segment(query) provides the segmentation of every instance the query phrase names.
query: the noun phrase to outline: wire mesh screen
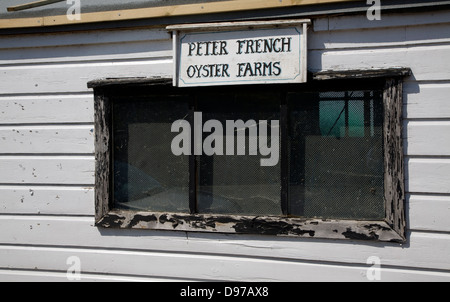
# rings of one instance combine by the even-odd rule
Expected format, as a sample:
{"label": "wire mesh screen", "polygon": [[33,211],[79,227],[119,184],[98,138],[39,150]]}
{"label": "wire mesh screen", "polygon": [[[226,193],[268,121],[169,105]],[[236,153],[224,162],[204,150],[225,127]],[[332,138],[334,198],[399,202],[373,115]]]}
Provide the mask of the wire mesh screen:
{"label": "wire mesh screen", "polygon": [[[218,121],[223,127],[218,134],[227,133],[222,141],[216,141],[212,144],[219,144],[224,156],[215,154],[211,156],[203,155],[198,157],[198,213],[256,215],[281,215],[280,186],[280,163],[277,157],[272,166],[261,166],[261,159],[279,155],[279,140],[271,140],[272,134],[279,135],[279,127],[271,127],[273,119],[279,121],[280,95],[276,93],[263,94],[253,93],[228,94],[209,94],[200,96],[198,102],[198,110],[202,112],[204,122],[211,120]],[[267,130],[267,142],[261,141],[262,126]],[[273,151],[271,155],[266,152],[261,152],[261,143]],[[208,132],[203,135],[204,142],[208,142],[208,138],[212,133]],[[229,123],[234,123],[232,131]],[[239,141],[238,136],[245,140]],[[246,142],[242,146],[242,141]]]}
{"label": "wire mesh screen", "polygon": [[171,212],[189,212],[189,155],[175,156],[171,150],[171,143],[173,136],[171,129],[172,123],[177,120],[187,118],[188,104],[184,97],[170,96],[155,96],[142,99],[128,99],[114,102],[113,109],[113,115],[114,197],[115,207],[141,210]]}
{"label": "wire mesh screen", "polygon": [[[270,215],[282,215],[285,208],[289,215],[310,218],[376,220],[384,218],[383,147],[383,107],[381,91],[294,92],[290,93],[249,91],[243,90],[226,92],[222,91],[204,92],[191,96],[160,95],[137,98],[125,98],[113,102],[113,180],[115,207],[158,212],[190,212],[190,202],[196,201],[196,210],[201,214]],[[172,123],[178,120],[186,120],[190,125],[191,139],[199,129],[200,142],[194,140],[191,151],[200,144],[202,153],[175,155],[171,147],[176,133],[172,133]],[[280,125],[281,105],[287,94],[288,124]],[[282,179],[288,179],[288,197],[284,199],[286,190],[282,190]],[[282,158],[281,146],[288,146],[287,158]],[[287,136],[280,137],[280,126],[288,129]],[[194,117],[189,104],[193,105],[195,98]]]}
{"label": "wire mesh screen", "polygon": [[383,116],[380,92],[358,91],[347,91],[345,92],[310,93],[294,93],[289,95],[290,113],[290,161],[289,206],[291,214],[306,217],[345,219],[380,219],[384,217],[383,184],[383,159],[382,122]]}

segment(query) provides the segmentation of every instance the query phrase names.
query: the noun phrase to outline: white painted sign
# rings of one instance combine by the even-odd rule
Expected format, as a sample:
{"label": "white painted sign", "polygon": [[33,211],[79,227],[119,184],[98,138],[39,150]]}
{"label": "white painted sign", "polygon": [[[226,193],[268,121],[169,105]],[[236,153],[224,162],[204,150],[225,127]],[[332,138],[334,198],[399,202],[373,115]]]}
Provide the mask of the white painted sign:
{"label": "white painted sign", "polygon": [[306,23],[297,21],[282,21],[266,23],[260,22],[252,26],[248,23],[231,23],[221,26],[216,24],[213,30],[205,32],[205,25],[201,26],[201,32],[192,32],[195,26],[186,31],[186,27],[168,27],[174,30],[175,67],[174,72],[174,85],[179,87],[200,86],[281,83],[299,83],[306,82],[307,65],[306,60]]}

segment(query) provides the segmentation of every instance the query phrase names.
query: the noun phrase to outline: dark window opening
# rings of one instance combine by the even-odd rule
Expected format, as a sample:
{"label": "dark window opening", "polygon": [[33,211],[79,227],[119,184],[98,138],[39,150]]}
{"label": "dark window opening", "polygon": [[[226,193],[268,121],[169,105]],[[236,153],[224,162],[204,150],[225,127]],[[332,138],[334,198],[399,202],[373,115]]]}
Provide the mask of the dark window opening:
{"label": "dark window opening", "polygon": [[[158,212],[241,215],[254,216],[282,216],[314,218],[378,220],[384,218],[383,181],[383,110],[381,90],[313,92],[255,92],[250,89],[238,92],[204,92],[200,90],[193,94],[167,95],[153,95],[117,98],[113,103],[113,184],[114,208]],[[222,139],[211,143],[219,155],[195,155],[193,149],[190,155],[174,155],[171,149],[171,142],[177,134],[170,130],[174,121],[185,120],[191,124],[191,133],[195,131],[193,123],[193,112],[201,113],[203,127],[207,121],[214,120],[221,124]],[[258,142],[262,121],[281,121],[280,128],[288,129],[284,135],[279,128],[268,128],[267,147],[276,144],[278,160],[275,165],[262,166]],[[255,121],[233,129],[234,154],[226,154],[230,146],[226,131],[227,121]],[[270,131],[278,131],[289,150],[282,150],[284,144],[271,141]],[[245,138],[245,150],[240,155],[237,148],[239,134]],[[202,143],[217,128],[202,132]],[[287,116],[281,120],[283,110],[287,112]],[[288,179],[288,186],[283,185],[283,179]]]}
{"label": "dark window opening", "polygon": [[[254,215],[282,215],[280,197],[280,162],[273,166],[261,166],[261,157],[258,143],[259,139],[258,132],[261,128],[260,121],[266,121],[279,120],[280,102],[280,93],[226,93],[222,94],[202,94],[198,96],[197,111],[202,112],[204,121],[213,120],[219,121],[223,127],[227,129],[227,121],[244,121],[244,126],[233,127],[233,156],[227,150],[229,141],[224,136],[223,145],[223,155],[202,155],[197,157],[198,166],[197,173],[198,184],[197,189],[198,213],[219,214]],[[239,155],[238,138],[241,134],[245,139],[245,147]],[[278,128],[269,130],[268,145],[271,146],[270,131],[279,131]],[[204,140],[210,133],[204,133]]]}
{"label": "dark window opening", "polygon": [[[406,238],[404,161],[402,131],[402,77],[411,73],[408,69],[365,71],[366,78],[347,80],[348,75],[360,75],[356,72],[315,74],[316,80],[304,85],[252,85],[219,87],[173,88],[169,79],[117,79],[94,81],[89,84],[95,91],[96,188],[95,193],[96,227],[121,228],[273,235],[284,236],[405,242]],[[172,147],[179,145],[175,153]]]}
{"label": "dark window opening", "polygon": [[303,217],[313,217],[333,219],[362,219],[373,220],[382,219],[385,214],[384,204],[383,163],[383,105],[380,91],[344,91],[334,92],[289,95],[290,120],[289,125],[289,159],[290,163],[289,182],[289,196],[290,214]]}
{"label": "dark window opening", "polygon": [[171,143],[173,136],[171,132],[171,126],[174,121],[184,118],[188,111],[188,105],[184,96],[158,96],[140,98],[123,98],[113,103],[113,158],[114,208],[164,212],[189,212],[189,156],[175,156],[171,151]]}

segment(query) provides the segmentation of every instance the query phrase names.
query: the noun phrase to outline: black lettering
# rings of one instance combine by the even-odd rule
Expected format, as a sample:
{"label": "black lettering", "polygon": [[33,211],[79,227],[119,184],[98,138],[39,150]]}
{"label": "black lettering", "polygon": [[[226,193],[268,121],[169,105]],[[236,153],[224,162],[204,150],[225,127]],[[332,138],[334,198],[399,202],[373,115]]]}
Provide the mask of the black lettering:
{"label": "black lettering", "polygon": [[198,42],[197,45],[197,56],[202,56],[203,54],[201,52],[202,44],[204,44],[204,42]]}
{"label": "black lettering", "polygon": [[216,67],[217,69],[217,64],[212,64],[207,66],[210,68],[209,73],[209,77],[214,77],[214,71]]}
{"label": "black lettering", "polygon": [[220,68],[224,65],[220,64],[216,64],[215,67],[215,71],[214,76],[217,77],[221,77],[222,75],[222,68]]}
{"label": "black lettering", "polygon": [[278,62],[274,62],[273,65],[273,75],[278,76],[280,75],[282,70],[281,69],[280,64],[282,63]]}
{"label": "black lettering", "polygon": [[210,46],[212,42],[206,42],[206,51],[205,56],[209,56],[210,54]]}
{"label": "black lettering", "polygon": [[[229,64],[209,64],[205,65],[191,65],[186,69],[186,73],[189,78],[204,78],[211,77],[209,78],[218,77],[230,77],[229,68]],[[244,69],[247,63],[239,63],[239,72],[238,77],[243,77],[242,73],[249,72]],[[250,70],[251,73],[251,67]]]}
{"label": "black lettering", "polygon": [[210,75],[208,68],[209,67],[211,66],[209,65],[203,65],[203,69],[202,67],[203,70],[202,77],[209,77]]}
{"label": "black lettering", "polygon": [[272,63],[265,63],[264,61],[263,66],[263,76],[271,76],[272,74]]}
{"label": "black lettering", "polygon": [[208,42],[203,42],[189,43],[189,47],[188,56],[210,56],[227,55],[228,53],[227,46],[227,42],[225,41],[206,41]]}
{"label": "black lettering", "polygon": [[219,55],[218,50],[219,46],[219,42],[215,41],[211,43],[213,43],[213,55],[215,56]]}
{"label": "black lettering", "polygon": [[243,77],[242,73],[243,73],[244,70],[243,69],[246,64],[247,63],[238,63],[238,73],[237,77]]}
{"label": "black lettering", "polygon": [[260,39],[259,39],[257,40],[256,41],[256,53],[261,53],[264,51],[260,48],[262,48],[261,45],[262,44],[264,40]]}
{"label": "black lettering", "polygon": [[277,43],[281,43],[282,40],[279,38],[278,38],[274,40],[273,45],[273,50],[277,53],[283,52],[282,51],[282,50],[281,46],[278,46],[277,48]]}
{"label": "black lettering", "polygon": [[196,71],[197,77],[198,78],[202,77],[201,76],[200,73],[200,69],[201,70],[203,65],[197,66],[199,65],[194,65]]}
{"label": "black lettering", "polygon": [[230,77],[230,75],[228,71],[229,65],[230,64],[224,64],[223,67],[222,73],[222,77]]}
{"label": "black lettering", "polygon": [[[241,54],[246,53],[244,54],[265,53],[271,53],[276,52],[274,53],[291,52],[292,50],[292,37],[284,37],[280,38],[259,39],[251,40],[237,40],[238,48],[236,54]],[[221,55],[225,52],[221,50]]]}
{"label": "black lettering", "polygon": [[272,53],[273,51],[273,38],[269,39],[271,40],[265,39],[264,42],[264,52],[267,53],[267,52]]}
{"label": "black lettering", "polygon": [[186,71],[189,78],[193,78],[194,77],[196,72],[195,71],[195,67],[191,65],[190,65],[187,70],[188,71]]}
{"label": "black lettering", "polygon": [[263,63],[257,62],[255,64],[255,76],[262,76],[262,70],[261,72],[262,64]]}
{"label": "black lettering", "polygon": [[192,53],[195,49],[196,48],[195,43],[189,43],[189,52],[188,56],[192,56]]}
{"label": "black lettering", "polygon": [[292,38],[283,38],[282,41],[282,51],[285,52],[291,52],[291,42]]}
{"label": "black lettering", "polygon": [[246,63],[246,69],[245,67],[244,77],[248,76],[247,75],[248,72],[250,76],[254,76],[254,75],[251,64],[250,63]]}
{"label": "black lettering", "polygon": [[246,54],[253,53],[254,53],[254,48],[253,50],[254,42],[253,40],[246,40],[247,45],[246,50]]}
{"label": "black lettering", "polygon": [[237,41],[238,45],[238,50],[237,54],[242,54],[244,43],[245,45],[245,41],[239,40]]}
{"label": "black lettering", "polygon": [[228,52],[226,48],[227,46],[227,42],[225,41],[221,41],[220,44],[220,55],[228,55]]}

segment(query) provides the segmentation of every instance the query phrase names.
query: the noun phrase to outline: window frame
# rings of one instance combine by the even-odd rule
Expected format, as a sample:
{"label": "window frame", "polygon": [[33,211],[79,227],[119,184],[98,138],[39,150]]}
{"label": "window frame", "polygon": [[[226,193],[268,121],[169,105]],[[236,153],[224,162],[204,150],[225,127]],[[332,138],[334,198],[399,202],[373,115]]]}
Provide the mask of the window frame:
{"label": "window frame", "polygon": [[[310,80],[305,84],[281,84],[289,91],[326,91],[347,89],[351,90],[366,89],[383,90],[384,122],[383,126],[385,219],[377,221],[297,218],[286,216],[256,216],[185,213],[162,213],[114,209],[112,197],[112,102],[115,97],[131,93],[140,95],[151,89],[152,93],[176,93],[200,90],[217,90],[221,87],[181,88],[172,88],[172,79],[150,78],[131,78],[90,81],[87,86],[94,89],[95,131],[95,156],[96,162],[95,185],[95,226],[102,228],[167,230],[191,232],[211,232],[241,234],[253,234],[308,238],[359,240],[402,243],[406,242],[405,189],[403,142],[403,104],[402,100],[403,88],[403,77],[411,74],[410,69],[391,69],[383,70],[332,72],[325,72],[310,74]],[[280,110],[280,153],[282,177],[280,194],[287,199],[289,183],[288,174],[282,172],[288,170],[289,164],[286,159],[287,151],[287,121],[288,111],[286,102],[282,102]],[[254,85],[256,90],[273,89],[271,85]],[[195,157],[191,156],[189,170],[195,163]],[[190,186],[190,195],[195,194],[194,186]],[[191,175],[189,181],[195,181]],[[191,210],[193,201],[190,197]]]}

